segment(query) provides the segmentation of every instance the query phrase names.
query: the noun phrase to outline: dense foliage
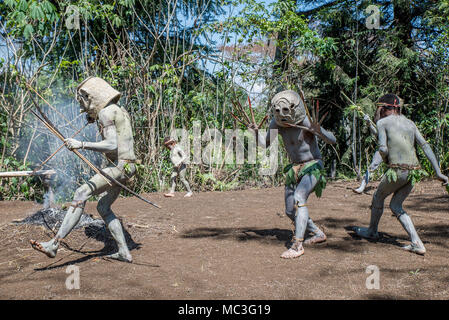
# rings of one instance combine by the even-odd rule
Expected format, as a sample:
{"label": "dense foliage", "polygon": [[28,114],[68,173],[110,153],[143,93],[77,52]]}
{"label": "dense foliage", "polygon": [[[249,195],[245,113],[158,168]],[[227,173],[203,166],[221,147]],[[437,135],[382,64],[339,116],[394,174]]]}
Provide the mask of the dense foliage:
{"label": "dense foliage", "polygon": [[[54,122],[70,137],[84,123],[74,99],[74,88],[79,81],[90,75],[101,76],[122,92],[121,104],[130,112],[134,126],[137,156],[143,161],[133,187],[138,192],[167,189],[170,169],[167,150],[162,147],[162,140],[176,128],[185,128],[192,145],[195,121],[203,128],[231,129],[240,127],[229,114],[234,99],[245,105],[247,96],[252,98],[258,122],[269,112],[269,102],[274,93],[287,88],[304,90],[309,106],[319,99],[322,113],[331,111],[323,124],[337,136],[337,147],[321,145],[329,175],[340,177],[358,177],[369,164],[376,145],[362,116],[363,112],[373,117],[376,98],[391,91],[404,99],[404,113],[416,122],[433,147],[446,174],[449,163],[448,143],[449,61],[449,1],[370,1],[360,0],[298,1],[284,0],[261,2],[253,0],[175,0],[67,1],[7,0],[0,3],[0,152],[0,171],[33,169],[60,145],[30,114],[32,93],[25,87],[25,82],[36,88],[57,110],[41,104]],[[262,163],[227,164],[223,162],[191,166],[189,177],[195,190],[223,190],[247,186],[278,185],[282,180],[282,169],[273,176],[260,176],[257,172]],[[58,168],[57,184],[61,199],[65,198],[92,173],[66,150],[49,162],[47,167]],[[34,178],[1,179],[0,199],[42,198],[38,180]],[[379,28],[368,28],[371,12],[365,9],[376,4],[380,14]],[[99,139],[94,128],[90,126],[79,135],[83,139]],[[87,156],[99,165],[105,165],[104,159],[90,151]],[[423,157],[423,168],[431,175],[433,170]],[[281,153],[281,164],[287,163],[285,153]]]}

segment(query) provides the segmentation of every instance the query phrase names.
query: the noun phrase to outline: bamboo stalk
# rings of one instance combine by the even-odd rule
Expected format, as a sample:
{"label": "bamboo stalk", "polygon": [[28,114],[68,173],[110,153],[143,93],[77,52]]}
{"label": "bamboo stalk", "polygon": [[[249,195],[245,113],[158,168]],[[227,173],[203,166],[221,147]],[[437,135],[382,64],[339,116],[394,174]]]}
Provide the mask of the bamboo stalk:
{"label": "bamboo stalk", "polygon": [[266,115],[261,121],[259,125],[258,126],[260,129],[264,123],[268,118],[270,116]]}
{"label": "bamboo stalk", "polygon": [[252,122],[251,121],[246,113],[243,109],[238,100],[235,102],[231,100],[231,102],[234,106],[235,110],[236,110],[245,118],[248,123],[248,124]]}
{"label": "bamboo stalk", "polygon": [[247,98],[249,106],[250,113],[251,115],[252,123],[254,123],[255,125],[256,121],[255,123],[254,111],[253,111],[249,95]]}
{"label": "bamboo stalk", "polygon": [[238,117],[231,112],[230,111],[231,116],[237,121],[241,123],[245,126],[247,126],[249,125],[238,118]]}
{"label": "bamboo stalk", "polygon": [[5,178],[14,177],[31,176],[35,176],[52,175],[56,174],[56,171],[54,170],[39,170],[35,172],[33,171],[14,171],[4,172],[0,172],[0,177]]}
{"label": "bamboo stalk", "polygon": [[29,152],[34,138],[36,133],[37,128],[37,126],[34,130],[29,143],[27,149],[23,162],[24,167],[25,166],[27,158],[28,158]]}

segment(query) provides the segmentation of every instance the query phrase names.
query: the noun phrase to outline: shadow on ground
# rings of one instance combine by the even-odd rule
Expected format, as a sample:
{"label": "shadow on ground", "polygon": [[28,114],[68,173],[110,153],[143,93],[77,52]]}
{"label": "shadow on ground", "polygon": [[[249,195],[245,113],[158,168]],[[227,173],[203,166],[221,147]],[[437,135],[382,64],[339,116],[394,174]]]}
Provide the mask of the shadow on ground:
{"label": "shadow on ground", "polygon": [[355,231],[355,229],[359,227],[357,226],[349,225],[351,226],[345,226],[345,230],[347,231],[349,236],[353,239],[357,241],[359,241],[363,239],[369,242],[374,243],[381,243],[393,245],[398,247],[402,247],[404,245],[397,240],[399,240],[408,241],[409,239],[403,237],[399,237],[388,234],[389,233],[379,232],[380,239],[371,239],[360,237]]}
{"label": "shadow on ground", "polygon": [[287,247],[293,236],[292,230],[280,229],[276,228],[270,229],[259,229],[252,227],[242,227],[240,228],[196,228],[187,230],[181,234],[181,238],[213,238],[218,240],[229,239],[240,241],[261,241],[264,243],[274,243],[283,242]]}
{"label": "shadow on ground", "polygon": [[[67,258],[66,256],[44,267],[33,269],[36,271],[42,271],[60,268],[75,264],[77,264],[88,261],[94,258],[101,258],[111,254],[117,252],[118,248],[112,235],[108,229],[104,226],[99,227],[97,226],[89,226],[85,228],[84,233],[88,238],[79,249],[72,248],[65,242],[60,243],[62,246],[73,253],[79,253],[84,255],[83,257],[68,261],[61,264],[55,264]],[[126,242],[130,251],[141,249],[141,244],[134,241],[128,231],[123,227]],[[103,242],[104,246],[102,249],[94,251],[83,251],[84,246],[92,239]]]}

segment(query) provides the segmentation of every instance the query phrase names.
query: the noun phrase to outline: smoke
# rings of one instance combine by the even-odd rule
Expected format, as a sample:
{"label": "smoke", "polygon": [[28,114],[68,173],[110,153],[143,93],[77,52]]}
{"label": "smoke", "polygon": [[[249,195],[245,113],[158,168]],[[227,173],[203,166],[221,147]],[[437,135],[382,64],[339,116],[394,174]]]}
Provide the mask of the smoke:
{"label": "smoke", "polygon": [[53,190],[51,186],[51,181],[50,184],[50,188],[48,189],[47,190],[43,197],[43,209],[49,209],[50,207],[54,202],[54,194]]}
{"label": "smoke", "polygon": [[[71,201],[74,191],[94,174],[88,166],[72,152],[64,146],[53,158],[44,165],[41,169],[53,169],[57,173],[48,179],[42,179],[44,190],[43,200],[44,208],[48,208],[53,201],[62,202]],[[87,122],[85,114],[80,114],[79,104],[76,100],[70,97],[68,91],[64,92],[61,90],[52,89],[52,96],[49,101],[54,108],[50,107],[40,100],[40,106],[43,111],[56,128],[60,131],[65,138],[70,138],[81,128],[85,126]],[[27,153],[27,162],[32,163],[31,167],[34,168],[38,166],[63,144],[61,140],[52,134],[35,116],[30,113],[29,124],[27,132],[20,139],[20,144],[21,148],[17,151],[17,157],[23,159]],[[81,141],[99,141],[102,139],[98,132],[97,125],[94,123],[88,125],[80,132],[74,138]],[[78,150],[95,165],[101,167],[106,161],[103,156],[99,153],[87,150]],[[31,134],[36,130],[35,135]]]}

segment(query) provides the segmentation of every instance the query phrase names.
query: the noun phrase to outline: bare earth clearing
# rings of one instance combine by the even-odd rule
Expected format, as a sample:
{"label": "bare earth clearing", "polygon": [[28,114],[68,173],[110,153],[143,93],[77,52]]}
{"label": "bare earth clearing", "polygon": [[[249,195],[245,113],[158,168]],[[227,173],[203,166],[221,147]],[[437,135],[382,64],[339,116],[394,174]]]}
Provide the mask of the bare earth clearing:
{"label": "bare earth clearing", "polygon": [[[357,195],[348,188],[359,186],[354,182],[331,182],[319,200],[313,194],[309,200],[309,211],[313,220],[327,232],[328,242],[307,248],[303,256],[294,260],[283,260],[279,258],[292,235],[290,220],[284,215],[283,188],[221,192],[195,193],[191,199],[184,199],[179,192],[174,199],[166,199],[160,194],[146,195],[162,206],[161,210],[149,206],[135,198],[120,198],[112,207],[124,224],[135,263],[129,264],[105,259],[100,256],[114,250],[111,241],[81,229],[71,233],[55,259],[51,259],[31,249],[29,239],[48,240],[52,232],[41,227],[10,224],[14,219],[22,219],[40,209],[40,205],[29,202],[0,202],[0,298],[5,299],[387,299],[449,299],[449,197],[436,180],[419,183],[405,204],[405,209],[411,216],[428,251],[425,257],[402,251],[399,246],[407,243],[407,235],[387,206],[379,226],[384,238],[376,243],[355,237],[347,229],[352,226],[367,226],[369,221],[369,207],[376,183],[372,184],[367,194]],[[80,267],[81,290],[67,290],[65,284],[67,276],[66,269],[71,263]],[[380,290],[368,290],[365,286],[368,265],[377,265],[380,270]],[[95,201],[87,204],[87,213],[97,216]]]}

